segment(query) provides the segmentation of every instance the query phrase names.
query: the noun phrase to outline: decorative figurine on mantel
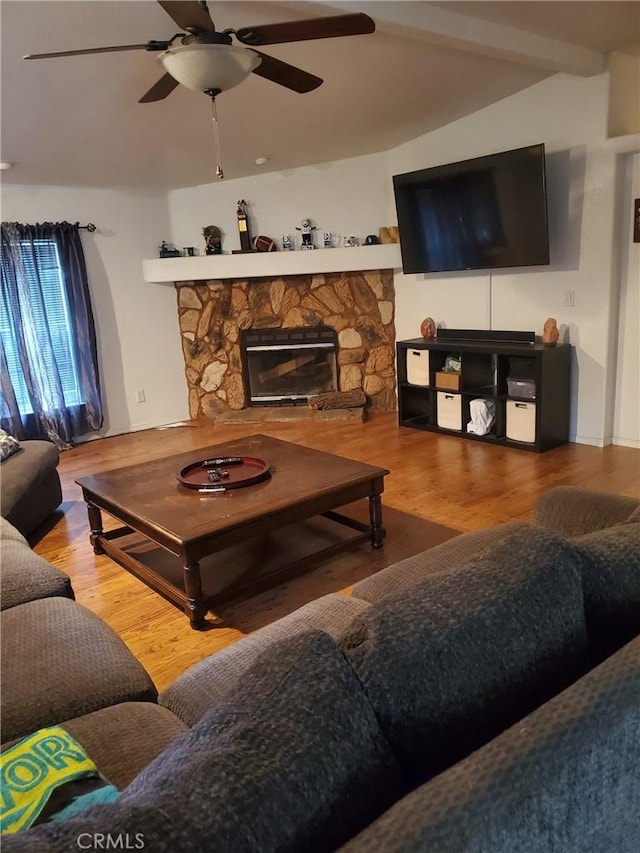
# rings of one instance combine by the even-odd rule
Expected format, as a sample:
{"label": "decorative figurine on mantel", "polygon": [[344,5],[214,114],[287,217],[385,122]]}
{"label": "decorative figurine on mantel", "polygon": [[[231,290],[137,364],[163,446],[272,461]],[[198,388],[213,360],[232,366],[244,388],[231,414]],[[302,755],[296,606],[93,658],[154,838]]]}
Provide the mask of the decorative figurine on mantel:
{"label": "decorative figurine on mantel", "polygon": [[316,226],[311,225],[311,219],[306,218],[301,221],[301,227],[296,226],[296,230],[301,231],[302,242],[301,245],[301,249],[315,249],[312,232],[316,229]]}
{"label": "decorative figurine on mantel", "polygon": [[555,318],[549,317],[544,323],[542,339],[543,344],[547,346],[555,346],[559,339],[559,331],[557,326],[557,322]]}
{"label": "decorative figurine on mantel", "polygon": [[219,227],[212,225],[203,228],[203,235],[205,239],[205,255],[215,255],[222,254],[221,243],[221,231]]}
{"label": "decorative figurine on mantel", "polygon": [[249,252],[253,251],[248,224],[247,203],[242,199],[238,201],[237,208],[237,212],[238,226],[240,238],[241,252]]}
{"label": "decorative figurine on mantel", "polygon": [[282,249],[285,251],[289,251],[294,249],[293,241],[290,235],[284,235],[282,238]]}
{"label": "decorative figurine on mantel", "polygon": [[159,258],[165,258],[178,257],[180,256],[180,252],[174,245],[163,240],[159,248]]}
{"label": "decorative figurine on mantel", "polygon": [[437,329],[435,321],[430,317],[426,317],[422,322],[420,328],[420,332],[425,340],[430,340],[436,337]]}

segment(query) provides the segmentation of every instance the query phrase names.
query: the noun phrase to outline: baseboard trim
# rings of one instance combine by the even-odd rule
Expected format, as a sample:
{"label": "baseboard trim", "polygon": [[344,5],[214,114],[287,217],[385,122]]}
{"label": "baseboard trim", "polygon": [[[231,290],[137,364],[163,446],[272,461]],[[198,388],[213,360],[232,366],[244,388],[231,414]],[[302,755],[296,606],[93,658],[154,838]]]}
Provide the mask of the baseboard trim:
{"label": "baseboard trim", "polygon": [[577,435],[570,437],[570,441],[575,443],[593,446],[602,448],[606,446],[611,443],[611,439],[607,440],[588,436]]}
{"label": "baseboard trim", "polygon": [[629,447],[635,449],[640,449],[640,439],[627,439],[622,437],[618,437],[614,436],[612,440],[612,444],[619,446]]}

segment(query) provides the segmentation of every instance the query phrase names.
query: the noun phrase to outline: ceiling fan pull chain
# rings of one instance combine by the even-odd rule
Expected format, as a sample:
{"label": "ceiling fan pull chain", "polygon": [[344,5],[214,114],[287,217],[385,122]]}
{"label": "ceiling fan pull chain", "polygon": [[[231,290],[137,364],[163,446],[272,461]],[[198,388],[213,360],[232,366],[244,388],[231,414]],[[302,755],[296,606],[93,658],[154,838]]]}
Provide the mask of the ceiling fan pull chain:
{"label": "ceiling fan pull chain", "polygon": [[216,177],[220,179],[224,179],[224,175],[221,162],[221,151],[217,113],[217,108],[215,94],[211,93],[212,113],[212,120],[214,132],[214,147],[216,163]]}

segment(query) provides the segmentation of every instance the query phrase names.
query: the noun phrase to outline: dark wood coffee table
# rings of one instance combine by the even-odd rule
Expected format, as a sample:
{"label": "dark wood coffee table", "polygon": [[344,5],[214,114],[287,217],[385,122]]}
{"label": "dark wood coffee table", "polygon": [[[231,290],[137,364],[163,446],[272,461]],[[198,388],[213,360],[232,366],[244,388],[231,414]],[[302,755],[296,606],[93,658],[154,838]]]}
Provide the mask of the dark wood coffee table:
{"label": "dark wood coffee table", "polygon": [[[95,554],[106,553],[158,593],[184,608],[194,628],[205,627],[205,614],[217,604],[266,588],[264,576],[254,588],[246,577],[213,594],[203,588],[203,576],[223,571],[225,561],[222,552],[261,535],[317,515],[357,531],[356,539],[369,538],[373,549],[382,547],[384,536],[381,499],[387,470],[266,436],[258,435],[77,479],[88,507],[90,538]],[[272,466],[269,480],[223,493],[204,494],[178,483],[177,476],[184,467],[205,458],[242,455],[262,458]],[[335,510],[363,498],[368,498],[370,524],[363,524]],[[289,565],[268,576],[267,586],[305,570],[303,566]],[[114,530],[103,530],[102,510],[125,525]],[[201,561],[215,554],[217,562],[206,561],[201,570]],[[146,557],[155,549],[155,563]]]}

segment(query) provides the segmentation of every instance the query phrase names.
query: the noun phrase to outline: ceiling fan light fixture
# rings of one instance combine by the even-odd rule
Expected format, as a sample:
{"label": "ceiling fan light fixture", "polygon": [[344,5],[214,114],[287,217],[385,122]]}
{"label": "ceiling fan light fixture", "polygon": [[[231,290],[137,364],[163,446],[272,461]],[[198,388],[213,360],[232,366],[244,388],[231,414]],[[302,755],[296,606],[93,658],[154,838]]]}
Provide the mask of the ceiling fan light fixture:
{"label": "ceiling fan light fixture", "polygon": [[227,45],[195,43],[170,48],[159,55],[158,60],[162,66],[173,78],[186,87],[201,92],[211,90],[226,91],[241,83],[261,63],[261,57],[251,50]]}

